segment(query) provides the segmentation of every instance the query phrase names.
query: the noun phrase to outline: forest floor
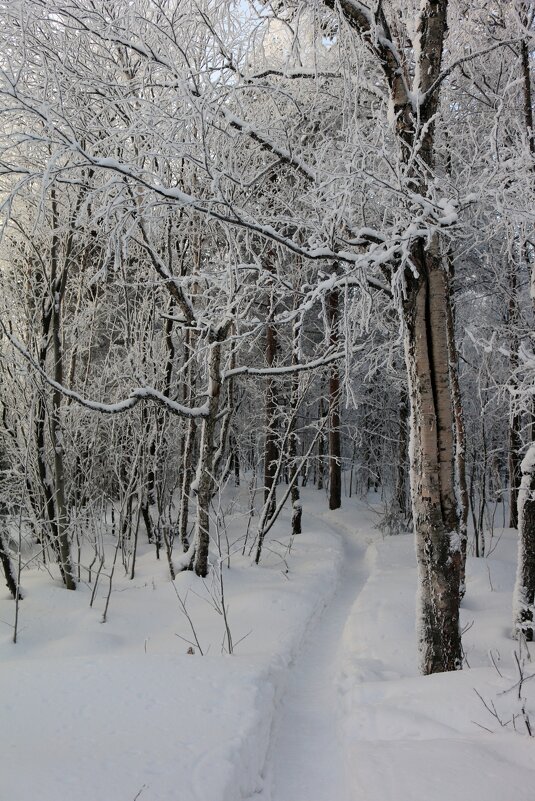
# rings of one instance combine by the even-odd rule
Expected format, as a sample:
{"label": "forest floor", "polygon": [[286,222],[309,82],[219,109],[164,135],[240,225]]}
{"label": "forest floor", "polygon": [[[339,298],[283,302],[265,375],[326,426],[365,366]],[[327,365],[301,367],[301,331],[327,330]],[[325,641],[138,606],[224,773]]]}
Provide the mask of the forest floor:
{"label": "forest floor", "polygon": [[[496,528],[485,559],[469,559],[467,595],[463,604],[465,670],[423,678],[417,672],[415,625],[416,569],[412,536],[382,537],[376,504],[347,499],[339,512],[326,512],[324,496],[312,489],[304,491],[303,534],[289,547],[289,517],[284,513],[274,529],[260,567],[251,567],[251,557],[241,555],[247,495],[245,487],[237,498],[226,501],[222,547],[233,553],[222,574],[234,654],[230,654],[221,607],[221,589],[218,580],[203,581],[184,573],[174,583],[196,633],[181,608],[163,558],[157,562],[152,546],[140,542],[135,578],[128,578],[119,560],[113,578],[106,622],[101,622],[111,584],[105,567],[91,608],[92,587],[82,580],[76,592],[68,593],[44,567],[25,570],[17,644],[11,643],[14,607],[6,592],[0,593],[0,748],[2,771],[0,798],[12,801],[366,801],[474,801],[533,801],[535,781],[534,742],[526,733],[526,720],[535,727],[535,662],[510,639],[511,593],[515,575],[516,533]],[[519,698],[519,666],[524,675]]]}

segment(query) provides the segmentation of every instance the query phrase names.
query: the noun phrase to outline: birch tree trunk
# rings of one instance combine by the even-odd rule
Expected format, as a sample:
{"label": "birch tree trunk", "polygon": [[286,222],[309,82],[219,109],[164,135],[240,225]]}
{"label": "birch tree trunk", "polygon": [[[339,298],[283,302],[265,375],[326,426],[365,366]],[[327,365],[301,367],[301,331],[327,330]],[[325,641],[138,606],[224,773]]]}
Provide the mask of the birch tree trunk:
{"label": "birch tree trunk", "polygon": [[517,574],[513,603],[514,628],[513,633],[516,637],[521,631],[529,642],[534,640],[535,572],[535,444],[532,444],[521,464],[522,477],[518,497],[518,522],[519,536]]}
{"label": "birch tree trunk", "polygon": [[[426,238],[417,238],[410,248],[414,271],[405,270],[405,297],[401,304],[410,406],[411,493],[419,575],[419,611],[418,630],[422,672],[431,673],[461,668],[462,655],[459,621],[461,544],[455,489],[453,431],[453,400],[449,368],[447,322],[447,292],[446,275],[442,268],[438,235],[430,230]],[[428,181],[433,174],[436,114],[439,108],[443,48],[447,30],[448,0],[421,0],[414,31],[402,33],[413,42],[414,71],[409,71],[392,32],[384,5],[380,3],[374,9],[353,0],[324,0],[327,7],[339,10],[376,60],[388,88],[400,161],[406,169],[407,188],[425,197],[428,193]],[[395,21],[398,39],[401,22]]]}
{"label": "birch tree trunk", "polygon": [[[521,464],[522,475],[518,497],[518,551],[517,576],[513,600],[514,636],[521,630],[528,641],[534,641],[535,581],[535,442],[532,442]],[[525,124],[531,157],[535,157],[535,137],[531,83],[530,55],[527,39],[521,42],[521,57],[523,81]],[[531,261],[530,292],[532,303],[535,310],[535,261]]]}
{"label": "birch tree trunk", "polygon": [[[429,253],[420,243],[419,254],[414,254],[420,275],[405,305],[405,354],[409,383],[411,447],[411,492],[419,576],[419,606],[418,615],[421,668],[425,674],[461,668],[462,657],[459,621],[461,549],[454,476],[453,412],[450,383],[446,316],[447,302],[446,277],[437,254]],[[437,248],[436,237],[432,245]]]}

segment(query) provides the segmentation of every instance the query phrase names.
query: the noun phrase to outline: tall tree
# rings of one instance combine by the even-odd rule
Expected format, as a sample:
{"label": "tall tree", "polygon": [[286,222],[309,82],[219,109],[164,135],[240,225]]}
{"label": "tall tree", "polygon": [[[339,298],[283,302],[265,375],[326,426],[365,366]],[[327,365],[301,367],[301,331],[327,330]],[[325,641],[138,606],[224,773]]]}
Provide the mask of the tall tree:
{"label": "tall tree", "polygon": [[[460,580],[460,539],[454,474],[453,401],[450,383],[446,311],[449,300],[446,275],[442,265],[440,238],[437,231],[430,231],[424,236],[414,236],[405,260],[397,269],[403,272],[404,292],[400,307],[404,329],[404,342],[409,388],[411,440],[411,489],[419,573],[419,608],[421,668],[425,674],[461,668],[462,657],[459,624]],[[338,3],[327,0],[326,5],[333,9],[339,7],[346,21],[376,58],[388,87],[394,127],[406,191],[427,196],[435,162],[435,132],[442,80],[442,59],[447,28],[447,0],[423,0],[412,32],[406,29],[395,38],[382,3],[374,12],[364,4],[342,0]],[[411,65],[398,44],[401,36],[413,44]]]}

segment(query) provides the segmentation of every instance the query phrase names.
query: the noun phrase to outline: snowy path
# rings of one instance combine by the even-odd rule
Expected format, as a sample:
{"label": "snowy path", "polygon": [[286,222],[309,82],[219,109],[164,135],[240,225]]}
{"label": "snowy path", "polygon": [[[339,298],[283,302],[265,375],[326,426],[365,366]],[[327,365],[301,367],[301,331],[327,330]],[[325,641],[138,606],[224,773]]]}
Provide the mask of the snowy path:
{"label": "snowy path", "polygon": [[321,524],[336,531],[344,538],[345,556],[336,592],[317,624],[313,626],[292,668],[275,724],[271,752],[268,757],[268,785],[271,789],[268,801],[352,801],[347,781],[343,747],[340,743],[337,729],[338,709],[337,684],[344,627],[352,607],[367,577],[364,559],[365,547],[345,532],[343,525],[336,528],[322,519]]}

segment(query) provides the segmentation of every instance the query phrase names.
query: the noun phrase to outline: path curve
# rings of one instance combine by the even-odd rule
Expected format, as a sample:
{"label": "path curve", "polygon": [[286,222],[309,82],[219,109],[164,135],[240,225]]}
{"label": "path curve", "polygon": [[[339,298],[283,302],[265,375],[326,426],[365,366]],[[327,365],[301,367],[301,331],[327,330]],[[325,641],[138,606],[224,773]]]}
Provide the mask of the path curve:
{"label": "path curve", "polygon": [[357,532],[350,534],[343,523],[336,524],[322,517],[312,516],[316,525],[331,529],[344,540],[344,555],[337,590],[315,625],[310,630],[291,668],[286,689],[277,712],[266,770],[266,791],[259,797],[268,801],[353,801],[346,774],[344,751],[338,732],[338,678],[343,640],[343,630],[353,605],[367,578],[365,559],[366,546],[360,541]]}

